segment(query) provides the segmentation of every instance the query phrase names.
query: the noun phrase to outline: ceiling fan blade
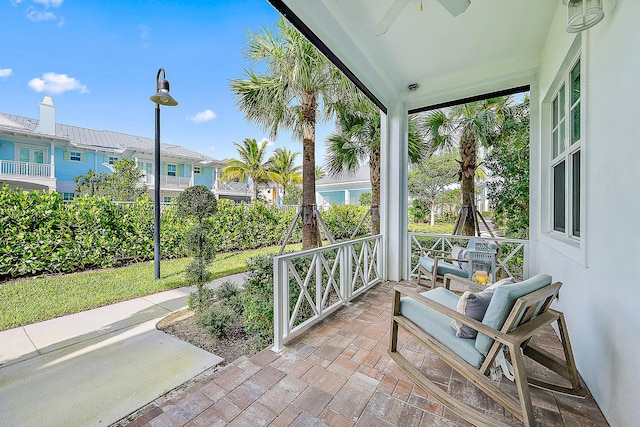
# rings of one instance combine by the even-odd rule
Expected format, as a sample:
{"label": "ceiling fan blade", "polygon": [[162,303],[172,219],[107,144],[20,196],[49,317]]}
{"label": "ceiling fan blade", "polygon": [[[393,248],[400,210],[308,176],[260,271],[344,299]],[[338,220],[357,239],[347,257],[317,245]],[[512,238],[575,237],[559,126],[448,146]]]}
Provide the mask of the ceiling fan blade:
{"label": "ceiling fan blade", "polygon": [[470,4],[470,0],[438,0],[441,4],[451,15],[455,17],[465,11]]}
{"label": "ceiling fan blade", "polygon": [[395,0],[382,19],[378,24],[375,29],[375,34],[378,36],[386,33],[401,12],[410,0]]}

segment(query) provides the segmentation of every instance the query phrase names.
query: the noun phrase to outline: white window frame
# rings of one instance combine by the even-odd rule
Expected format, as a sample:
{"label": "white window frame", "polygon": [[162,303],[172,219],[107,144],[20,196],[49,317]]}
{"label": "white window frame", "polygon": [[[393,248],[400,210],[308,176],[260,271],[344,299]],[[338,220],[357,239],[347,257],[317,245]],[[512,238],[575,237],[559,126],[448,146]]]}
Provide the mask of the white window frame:
{"label": "white window frame", "polygon": [[[587,267],[586,249],[588,236],[586,209],[588,194],[586,186],[587,176],[586,168],[588,152],[588,137],[586,123],[589,90],[588,79],[588,50],[583,47],[581,37],[577,37],[567,52],[564,60],[557,70],[556,76],[547,88],[546,94],[542,97],[541,106],[541,144],[540,148],[541,160],[540,166],[541,178],[540,210],[541,230],[540,240],[542,244],[557,251],[572,260]],[[553,152],[553,102],[562,85],[569,87],[570,74],[578,60],[580,61],[580,141],[565,148],[565,182],[566,186],[565,203],[565,232],[554,231],[554,195],[553,190],[554,186],[553,167],[561,161]],[[579,187],[580,197],[579,215],[580,221],[580,236],[572,236],[571,207],[573,202],[568,199],[571,193],[572,183],[571,156],[580,151],[580,183]],[[570,93],[566,92],[565,101],[570,98]],[[570,134],[566,133],[565,137],[570,139]]]}
{"label": "white window frame", "polygon": [[193,173],[196,174],[202,174],[202,170],[201,166],[193,166]]}
{"label": "white window frame", "polygon": [[[580,164],[583,164],[582,157],[583,134],[582,123],[582,92],[584,88],[582,84],[583,76],[582,69],[582,62],[578,56],[571,62],[571,66],[565,72],[560,84],[557,88],[551,102],[551,153],[549,165],[550,183],[551,231],[565,238],[579,241],[582,230],[578,229],[578,234],[574,233],[573,213],[575,208],[574,201],[574,155],[580,153]],[[563,203],[564,208],[562,229],[556,226],[555,197],[555,168],[561,165],[564,162],[564,175],[563,180],[564,188]],[[580,85],[580,95],[576,101],[572,101],[572,75],[575,67],[579,67]],[[578,127],[578,138],[574,141],[574,112],[576,108],[580,111]],[[578,217],[582,223],[580,213],[580,206],[577,206],[578,212]],[[557,104],[558,117],[553,117],[556,109]],[[578,187],[578,196],[582,196],[579,185]],[[583,176],[583,171],[579,170],[579,178]],[[556,140],[558,146],[556,151]]]}
{"label": "white window frame", "polygon": [[69,150],[69,161],[76,162],[82,162],[82,153],[81,151],[77,151]]}
{"label": "white window frame", "polygon": [[[36,146],[32,146],[21,144],[15,144],[15,160],[18,161],[20,160],[20,149],[28,149],[30,154],[29,155],[30,159],[28,163],[44,164],[48,164],[48,149],[45,147]],[[35,158],[34,151],[37,150],[43,150],[43,162],[39,163],[35,162]]]}
{"label": "white window frame", "polygon": [[[176,177],[178,176],[178,168],[177,164],[175,164],[167,163],[167,176],[171,176]],[[169,171],[170,167],[175,167],[175,171]],[[173,172],[173,175],[171,175],[171,172]]]}
{"label": "white window frame", "polygon": [[107,164],[112,165],[114,165],[115,162],[119,160],[119,158],[115,156],[108,156],[107,159]]}

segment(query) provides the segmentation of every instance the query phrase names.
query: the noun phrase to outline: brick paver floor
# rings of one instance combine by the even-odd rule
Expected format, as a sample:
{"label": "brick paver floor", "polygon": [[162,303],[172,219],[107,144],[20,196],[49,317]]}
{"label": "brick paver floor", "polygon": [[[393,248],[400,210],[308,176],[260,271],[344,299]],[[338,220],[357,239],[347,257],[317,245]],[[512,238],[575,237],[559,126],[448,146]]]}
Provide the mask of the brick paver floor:
{"label": "brick paver floor", "polygon": [[[249,358],[241,358],[223,368],[206,372],[151,403],[117,424],[131,426],[262,426],[462,426],[469,424],[431,398],[404,375],[386,353],[391,311],[391,291],[394,283],[382,283],[290,341],[285,350],[279,353],[266,349]],[[423,372],[456,397],[489,413],[497,415],[509,424],[522,425],[501,407],[415,341],[401,334],[400,345],[404,356],[420,365]],[[577,399],[531,388],[537,424],[547,426],[608,426],[606,421],[590,394],[586,399]],[[550,330],[534,338],[537,344],[553,351],[561,351],[560,342]],[[555,375],[538,365],[529,367],[540,375]],[[515,392],[514,385],[504,378],[500,386]]]}

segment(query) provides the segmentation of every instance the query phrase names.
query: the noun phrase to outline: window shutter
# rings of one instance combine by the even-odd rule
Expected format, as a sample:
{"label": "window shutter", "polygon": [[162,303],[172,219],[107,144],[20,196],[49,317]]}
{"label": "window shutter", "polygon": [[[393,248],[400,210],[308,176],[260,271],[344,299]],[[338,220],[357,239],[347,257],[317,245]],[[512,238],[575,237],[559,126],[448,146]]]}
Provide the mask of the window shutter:
{"label": "window shutter", "polygon": [[81,160],[82,162],[86,162],[86,153],[82,152],[81,155]]}
{"label": "window shutter", "polygon": [[65,150],[63,154],[64,161],[65,160],[70,160],[70,154],[68,150]]}
{"label": "window shutter", "polygon": [[179,163],[176,168],[176,176],[178,176],[178,177],[182,176],[181,173],[181,166]]}
{"label": "window shutter", "polygon": [[168,164],[166,163],[164,163],[164,175],[168,175]]}

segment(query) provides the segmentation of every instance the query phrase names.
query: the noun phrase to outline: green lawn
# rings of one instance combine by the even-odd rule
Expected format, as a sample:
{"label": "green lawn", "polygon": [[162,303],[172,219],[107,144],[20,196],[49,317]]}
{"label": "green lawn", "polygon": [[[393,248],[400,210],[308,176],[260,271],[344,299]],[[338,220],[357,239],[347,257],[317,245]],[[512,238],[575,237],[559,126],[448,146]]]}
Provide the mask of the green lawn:
{"label": "green lawn", "polygon": [[[70,274],[20,279],[0,284],[0,330],[4,330],[130,299],[180,287],[185,286],[184,271],[191,259],[175,259],[161,261],[161,279],[156,282],[153,278],[153,262],[140,263],[125,267],[102,270],[93,270]],[[211,269],[215,278],[246,271],[245,262],[250,258],[259,254],[276,253],[280,247],[271,247],[237,253],[228,253],[218,254]],[[287,250],[300,250],[301,244],[287,246]]]}
{"label": "green lawn", "polygon": [[408,228],[409,232],[419,232],[439,234],[451,234],[453,231],[456,222],[442,222],[436,221],[432,228],[429,223],[409,223]]}

